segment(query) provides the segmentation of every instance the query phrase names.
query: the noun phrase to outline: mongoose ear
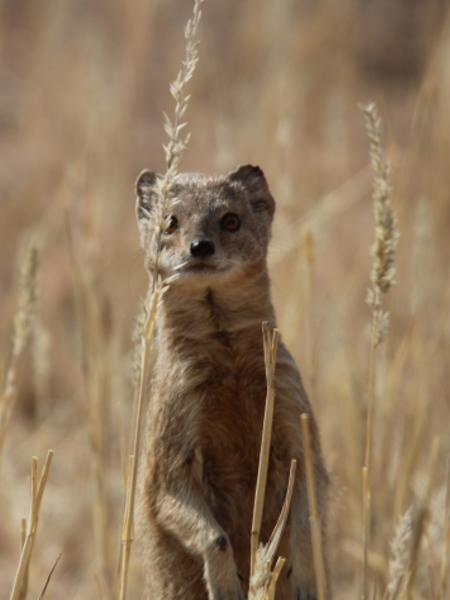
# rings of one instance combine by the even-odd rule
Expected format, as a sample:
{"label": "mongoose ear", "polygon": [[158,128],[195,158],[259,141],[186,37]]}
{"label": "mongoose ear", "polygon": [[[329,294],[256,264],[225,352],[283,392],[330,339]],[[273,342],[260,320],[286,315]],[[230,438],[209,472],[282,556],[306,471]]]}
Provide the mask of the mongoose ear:
{"label": "mongoose ear", "polygon": [[156,192],[155,185],[159,174],[148,170],[142,171],[137,180],[135,185],[136,189],[137,199],[136,208],[138,221],[149,218],[152,211],[152,208],[156,200]]}
{"label": "mongoose ear", "polygon": [[275,209],[275,203],[270,191],[264,174],[260,167],[248,164],[239,167],[237,170],[228,175],[229,181],[240,183],[249,193],[249,197],[252,207],[255,212],[268,212],[272,217]]}

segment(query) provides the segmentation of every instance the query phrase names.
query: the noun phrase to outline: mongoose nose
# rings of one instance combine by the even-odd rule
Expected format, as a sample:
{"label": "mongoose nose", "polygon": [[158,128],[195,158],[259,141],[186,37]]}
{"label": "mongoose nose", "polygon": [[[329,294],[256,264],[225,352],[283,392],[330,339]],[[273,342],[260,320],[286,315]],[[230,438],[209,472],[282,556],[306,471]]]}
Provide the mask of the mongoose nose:
{"label": "mongoose nose", "polygon": [[192,242],[190,248],[190,252],[193,257],[204,258],[213,255],[215,251],[214,243],[209,240],[197,240]]}

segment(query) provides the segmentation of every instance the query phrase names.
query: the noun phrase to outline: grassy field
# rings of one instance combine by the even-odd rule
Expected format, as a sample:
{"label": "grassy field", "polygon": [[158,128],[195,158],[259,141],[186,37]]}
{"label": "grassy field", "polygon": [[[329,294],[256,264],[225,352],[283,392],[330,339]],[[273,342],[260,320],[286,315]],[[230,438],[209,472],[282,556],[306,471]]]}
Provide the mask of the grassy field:
{"label": "grassy field", "polygon": [[[206,1],[200,32],[200,60],[189,90],[192,95],[187,116],[192,136],[180,170],[222,173],[248,162],[262,166],[277,202],[270,262],[274,300],[282,336],[298,361],[320,426],[325,456],[332,480],[328,539],[334,599],[360,598],[363,558],[362,469],[364,462],[370,372],[374,374],[368,558],[370,597],[444,600],[449,597],[450,341],[450,114],[450,27],[445,1],[405,2],[342,0]],[[183,28],[193,6],[187,1],[31,0],[26,3],[4,2],[0,5],[0,198],[0,310],[0,416],[9,405],[12,415],[0,436],[0,598],[8,598],[21,551],[21,518],[28,517],[30,458],[38,455],[40,469],[50,447],[54,456],[43,499],[30,570],[28,598],[38,598],[56,558],[62,554],[44,598],[83,600],[116,597],[126,464],[136,376],[134,321],[147,285],[135,222],[133,183],[142,167],[165,171],[162,111],[171,112],[170,82],[175,78],[183,52]],[[372,266],[370,251],[375,236],[369,142],[360,105],[375,100],[383,122],[382,149],[391,166],[392,200],[401,234],[396,255],[396,283],[384,299],[391,318],[387,335],[375,354],[375,369],[371,369],[371,309],[366,302]],[[141,579],[138,550],[133,548],[128,598],[139,598]]]}

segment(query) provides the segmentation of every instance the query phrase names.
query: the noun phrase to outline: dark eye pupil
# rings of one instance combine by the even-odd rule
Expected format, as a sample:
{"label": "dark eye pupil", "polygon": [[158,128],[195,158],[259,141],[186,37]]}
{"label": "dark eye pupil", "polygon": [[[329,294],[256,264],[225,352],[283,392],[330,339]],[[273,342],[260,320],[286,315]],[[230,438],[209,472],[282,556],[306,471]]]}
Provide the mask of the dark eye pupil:
{"label": "dark eye pupil", "polygon": [[240,220],[238,216],[232,213],[230,213],[225,215],[222,219],[222,227],[227,230],[230,231],[236,231],[239,229],[240,225]]}

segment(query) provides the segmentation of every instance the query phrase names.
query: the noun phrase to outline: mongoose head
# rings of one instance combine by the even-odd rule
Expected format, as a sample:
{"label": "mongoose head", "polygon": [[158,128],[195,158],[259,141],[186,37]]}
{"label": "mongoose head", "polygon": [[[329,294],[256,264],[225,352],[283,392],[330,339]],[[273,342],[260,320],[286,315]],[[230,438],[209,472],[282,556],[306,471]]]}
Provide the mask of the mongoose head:
{"label": "mongoose head", "polygon": [[[165,217],[165,228],[162,234],[157,268],[163,279],[169,278],[175,284],[180,283],[209,286],[218,281],[231,281],[233,277],[261,265],[266,256],[275,204],[262,170],[258,166],[246,165],[225,176],[211,177],[196,173],[178,174],[170,191]],[[158,174],[145,170],[140,175],[136,183],[137,199],[136,210],[141,239],[148,261],[147,267],[151,270],[155,267],[154,244],[151,234],[157,230]]]}

